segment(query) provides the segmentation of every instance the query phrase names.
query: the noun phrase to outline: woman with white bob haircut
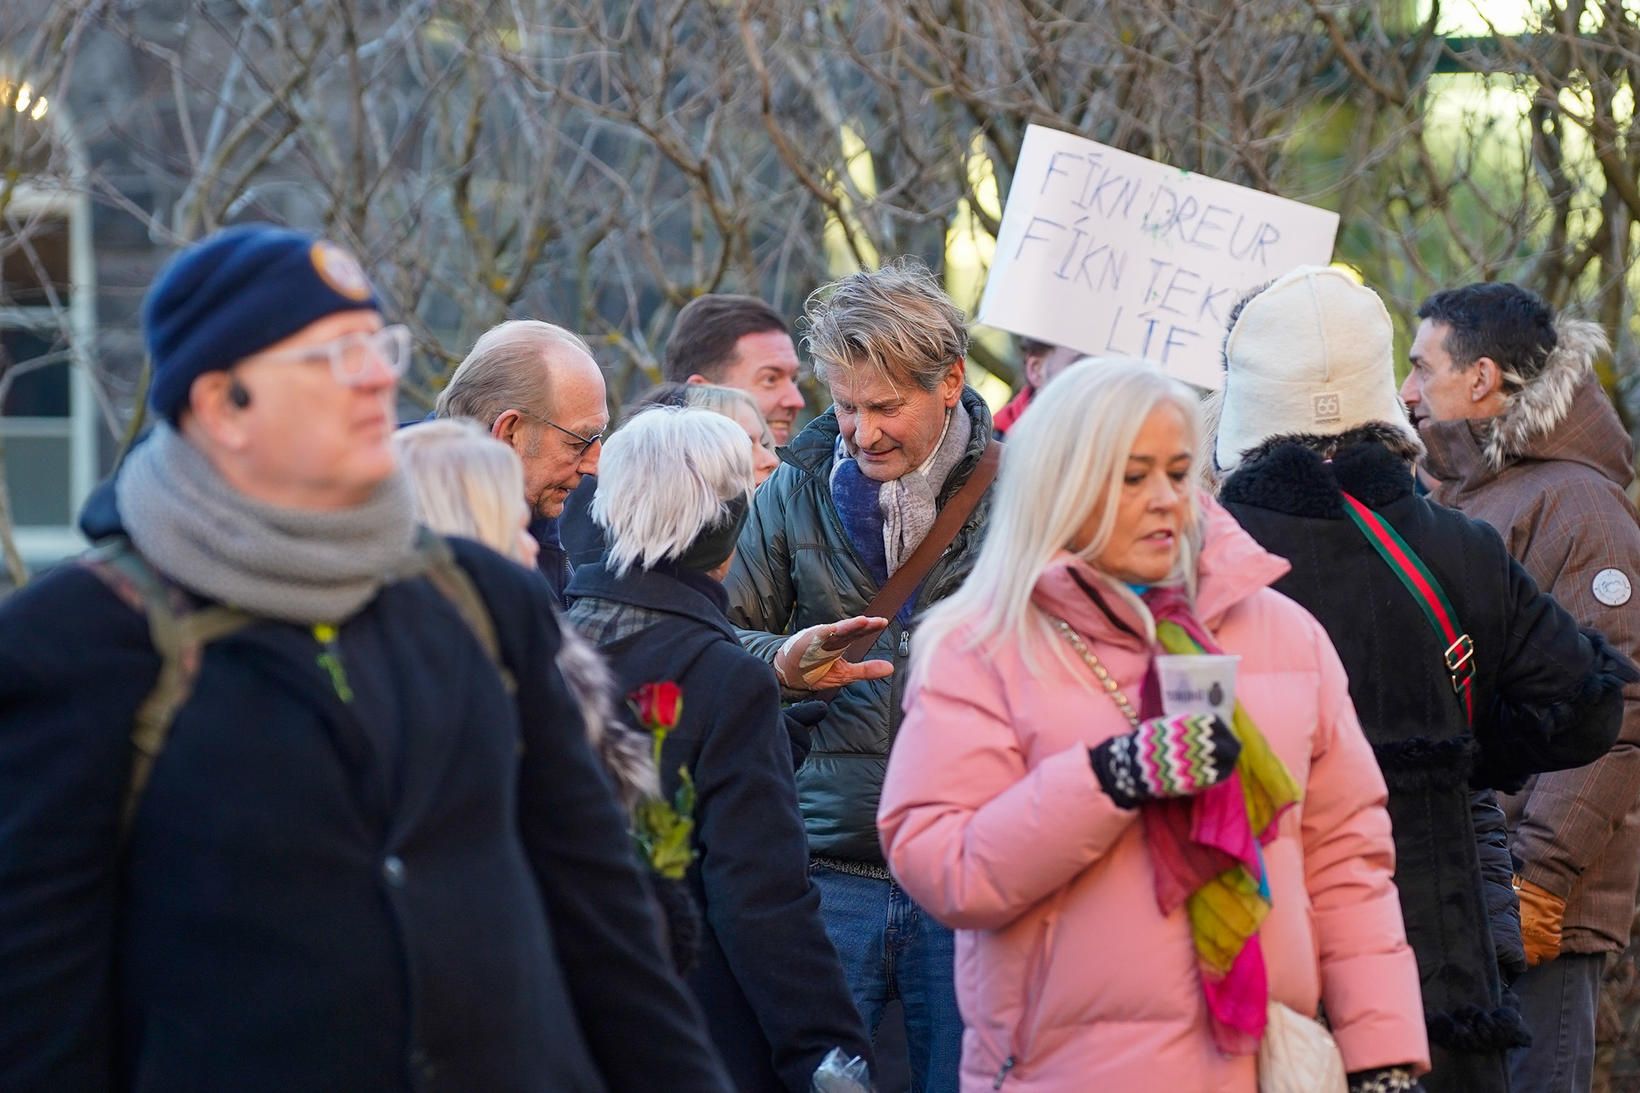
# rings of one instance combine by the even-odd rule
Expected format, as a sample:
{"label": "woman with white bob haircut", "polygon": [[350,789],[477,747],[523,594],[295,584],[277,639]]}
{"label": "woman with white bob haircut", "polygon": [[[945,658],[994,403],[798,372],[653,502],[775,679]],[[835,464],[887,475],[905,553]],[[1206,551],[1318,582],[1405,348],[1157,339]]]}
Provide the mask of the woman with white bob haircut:
{"label": "woman with white bob haircut", "polygon": [[[1196,485],[1202,446],[1195,395],[1143,363],[1101,359],[1073,366],[1049,383],[1012,430],[983,547],[963,588],[929,612],[916,637],[903,723],[892,752],[878,816],[889,867],[918,904],[957,930],[957,987],[965,1024],[962,1089],[1030,1092],[1148,1089],[1255,1093],[1260,1046],[1289,1046],[1323,1007],[1353,1090],[1414,1090],[1428,1055],[1416,967],[1400,918],[1384,783],[1357,722],[1341,665],[1325,632],[1308,613],[1267,587],[1289,567],[1260,547]],[[1170,672],[1224,671],[1211,653],[1240,657],[1233,679],[1186,688],[1158,685],[1158,654]]]}
{"label": "woman with white bob haircut", "polygon": [[819,913],[820,896],[809,880],[807,844],[797,806],[791,754],[772,666],[743,650],[726,615],[728,600],[723,584],[754,487],[753,452],[742,425],[710,411],[659,406],[638,414],[605,443],[591,514],[608,534],[608,550],[602,562],[578,569],[567,590],[571,621],[608,659],[623,695],[660,681],[676,683],[682,704],[659,752],[663,797],[672,802],[687,781],[694,793],[693,864],[686,877],[705,924],[697,964],[686,978],[708,1019],[713,1039],[739,1091],[806,1091],[825,1056],[835,1047],[852,1056],[869,1057],[868,1040]]}

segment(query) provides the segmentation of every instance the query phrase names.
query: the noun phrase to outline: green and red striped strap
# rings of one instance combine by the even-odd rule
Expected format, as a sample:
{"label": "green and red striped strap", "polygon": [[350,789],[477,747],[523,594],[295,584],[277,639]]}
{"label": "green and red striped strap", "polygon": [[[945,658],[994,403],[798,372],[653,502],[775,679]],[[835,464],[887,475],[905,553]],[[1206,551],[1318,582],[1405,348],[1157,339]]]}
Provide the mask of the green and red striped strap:
{"label": "green and red striped strap", "polygon": [[1473,726],[1473,642],[1463,629],[1443,587],[1420,558],[1389,523],[1346,491],[1342,494],[1347,514],[1416,600],[1434,629],[1446,644],[1445,661],[1455,692],[1462,694],[1467,723]]}

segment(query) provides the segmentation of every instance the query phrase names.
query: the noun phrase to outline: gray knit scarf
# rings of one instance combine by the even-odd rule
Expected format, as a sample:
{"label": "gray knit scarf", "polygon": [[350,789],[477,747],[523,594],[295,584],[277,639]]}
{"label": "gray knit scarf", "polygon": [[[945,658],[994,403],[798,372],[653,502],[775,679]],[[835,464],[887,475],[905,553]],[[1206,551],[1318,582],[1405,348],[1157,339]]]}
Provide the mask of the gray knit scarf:
{"label": "gray knit scarf", "polygon": [[132,451],[115,482],[116,503],[127,535],[150,564],[181,585],[212,600],[264,617],[303,624],[340,623],[361,610],[396,573],[404,570],[414,552],[415,526],[410,492],[401,472],[386,479],[367,502],[346,510],[312,511],[277,507],[252,500],[230,487],[202,453],[162,422],[147,441]]}
{"label": "gray knit scarf", "polygon": [[[882,519],[887,572],[891,575],[899,569],[926,537],[936,520],[938,497],[947,480],[966,452],[972,434],[973,422],[960,402],[948,411],[944,430],[934,452],[918,467],[899,478],[882,484],[877,498]],[[837,459],[853,459],[856,455],[839,435]]]}

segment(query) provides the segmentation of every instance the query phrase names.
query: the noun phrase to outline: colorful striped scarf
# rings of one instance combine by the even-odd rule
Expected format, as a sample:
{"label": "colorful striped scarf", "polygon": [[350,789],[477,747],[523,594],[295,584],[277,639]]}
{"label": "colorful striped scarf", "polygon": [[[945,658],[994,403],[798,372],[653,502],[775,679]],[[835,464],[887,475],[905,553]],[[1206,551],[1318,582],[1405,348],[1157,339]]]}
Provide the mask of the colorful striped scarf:
{"label": "colorful striped scarf", "polygon": [[[1157,901],[1164,916],[1185,905],[1216,1045],[1227,1054],[1254,1054],[1264,1033],[1268,1003],[1268,984],[1258,931],[1271,906],[1271,895],[1261,847],[1273,839],[1280,814],[1300,800],[1301,789],[1239,701],[1235,707],[1232,729],[1243,747],[1232,777],[1197,795],[1146,803],[1142,815],[1148,848],[1154,865]],[[1156,588],[1142,596],[1155,618],[1159,651],[1171,654],[1217,654],[1223,651],[1197,618],[1181,589]],[[1161,716],[1160,686],[1153,665],[1142,688],[1141,717]]]}

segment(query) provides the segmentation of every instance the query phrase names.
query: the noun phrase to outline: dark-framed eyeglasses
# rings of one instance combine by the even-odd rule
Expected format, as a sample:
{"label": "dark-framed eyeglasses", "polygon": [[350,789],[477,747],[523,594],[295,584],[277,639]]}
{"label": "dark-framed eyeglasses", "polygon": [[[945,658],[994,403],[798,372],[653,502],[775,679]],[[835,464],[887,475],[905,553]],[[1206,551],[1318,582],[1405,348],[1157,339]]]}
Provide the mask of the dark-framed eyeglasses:
{"label": "dark-framed eyeglasses", "polygon": [[572,439],[576,443],[575,452],[577,456],[582,455],[604,438],[604,433],[600,432],[588,437],[560,425],[544,417],[520,410],[520,414],[550,427]]}

